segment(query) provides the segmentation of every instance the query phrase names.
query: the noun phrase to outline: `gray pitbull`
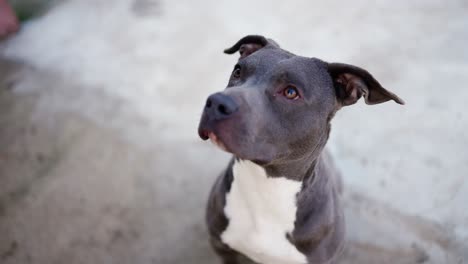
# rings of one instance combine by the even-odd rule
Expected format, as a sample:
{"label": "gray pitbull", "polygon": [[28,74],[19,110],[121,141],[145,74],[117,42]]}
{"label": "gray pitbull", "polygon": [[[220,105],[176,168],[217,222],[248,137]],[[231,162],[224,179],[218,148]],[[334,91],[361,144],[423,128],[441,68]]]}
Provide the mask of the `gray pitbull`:
{"label": "gray pitbull", "polygon": [[199,135],[204,140],[210,139],[218,146],[234,156],[227,168],[215,182],[208,200],[206,218],[212,245],[225,264],[237,264],[243,260],[256,263],[275,264],[334,263],[343,248],[345,230],[343,211],[339,198],[341,187],[340,178],[324,148],[329,136],[331,119],[341,107],[356,103],[363,96],[367,104],[377,104],[392,100],[400,104],[405,104],[399,97],[383,88],[375,78],[365,70],[355,66],[339,63],[328,63],[318,59],[298,56],[280,48],[275,42],[262,36],[251,35],[243,38],[224,52],[230,54],[240,51],[240,58],[235,66],[226,89],[212,95],[207,99],[199,127]]}

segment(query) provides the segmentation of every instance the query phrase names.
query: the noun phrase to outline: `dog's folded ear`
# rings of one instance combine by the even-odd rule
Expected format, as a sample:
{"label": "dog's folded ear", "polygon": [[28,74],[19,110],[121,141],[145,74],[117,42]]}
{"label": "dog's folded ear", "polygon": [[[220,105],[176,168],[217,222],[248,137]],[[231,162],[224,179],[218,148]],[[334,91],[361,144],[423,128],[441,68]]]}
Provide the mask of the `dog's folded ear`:
{"label": "dog's folded ear", "polygon": [[332,78],[338,100],[345,106],[356,103],[361,96],[365,98],[365,103],[370,105],[377,104],[392,100],[399,104],[404,104],[404,101],[396,95],[382,87],[380,84],[370,73],[363,69],[355,66],[341,63],[328,63],[328,71]]}
{"label": "dog's folded ear", "polygon": [[245,57],[246,57],[260,49],[266,46],[271,46],[280,48],[279,47],[277,43],[270,39],[265,38],[264,36],[258,35],[249,35],[247,36],[246,36],[241,39],[231,47],[224,50],[224,53],[229,54],[233,54],[239,50],[240,56],[239,60]]}

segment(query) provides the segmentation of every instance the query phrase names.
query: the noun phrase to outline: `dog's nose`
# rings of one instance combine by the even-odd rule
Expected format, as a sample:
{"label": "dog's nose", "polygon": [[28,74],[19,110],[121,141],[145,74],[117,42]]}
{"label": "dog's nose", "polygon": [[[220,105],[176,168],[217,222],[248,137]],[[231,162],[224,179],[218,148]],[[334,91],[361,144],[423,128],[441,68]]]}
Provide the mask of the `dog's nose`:
{"label": "dog's nose", "polygon": [[205,111],[215,119],[220,119],[227,118],[238,110],[238,106],[236,102],[230,97],[221,93],[217,93],[212,95],[207,99],[207,101],[205,107]]}

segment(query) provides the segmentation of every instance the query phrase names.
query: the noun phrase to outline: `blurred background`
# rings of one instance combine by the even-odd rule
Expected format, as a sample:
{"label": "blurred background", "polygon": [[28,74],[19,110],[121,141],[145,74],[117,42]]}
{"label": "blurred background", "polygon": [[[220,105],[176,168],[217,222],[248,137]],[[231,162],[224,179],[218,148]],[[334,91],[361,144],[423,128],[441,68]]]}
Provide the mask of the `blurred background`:
{"label": "blurred background", "polygon": [[343,109],[336,115],[328,145],[344,177],[348,245],[340,263],[370,264],[375,263],[468,263],[468,115],[464,109],[468,95],[468,5],[466,1],[421,0],[417,1],[263,1],[75,0],[65,1],[18,0],[11,1],[22,22],[20,31],[0,41],[0,264],[118,263],[159,264],[192,263],[220,263],[209,247],[203,216],[206,198],[211,185],[230,157],[197,136],[197,127],[204,101],[209,94],[224,89],[237,56],[223,55],[222,51],[247,34],[262,34],[277,41],[282,47],[296,54],[358,65],[370,71],[383,85],[407,101],[404,107],[391,102],[369,107],[362,102]]}

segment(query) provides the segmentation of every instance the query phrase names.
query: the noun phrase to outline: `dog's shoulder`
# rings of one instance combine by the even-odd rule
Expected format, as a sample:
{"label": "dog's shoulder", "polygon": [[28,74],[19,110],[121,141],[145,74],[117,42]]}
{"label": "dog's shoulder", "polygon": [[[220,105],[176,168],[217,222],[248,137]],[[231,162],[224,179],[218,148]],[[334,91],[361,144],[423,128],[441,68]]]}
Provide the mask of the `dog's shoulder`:
{"label": "dog's shoulder", "polygon": [[319,263],[326,263],[332,258],[338,256],[337,252],[342,251],[345,231],[343,211],[341,207],[340,198],[341,185],[338,172],[334,167],[331,157],[328,153],[323,153],[317,164],[317,167],[304,184],[303,188],[297,197],[298,208],[294,231],[288,238],[300,251],[306,254],[309,260]]}

